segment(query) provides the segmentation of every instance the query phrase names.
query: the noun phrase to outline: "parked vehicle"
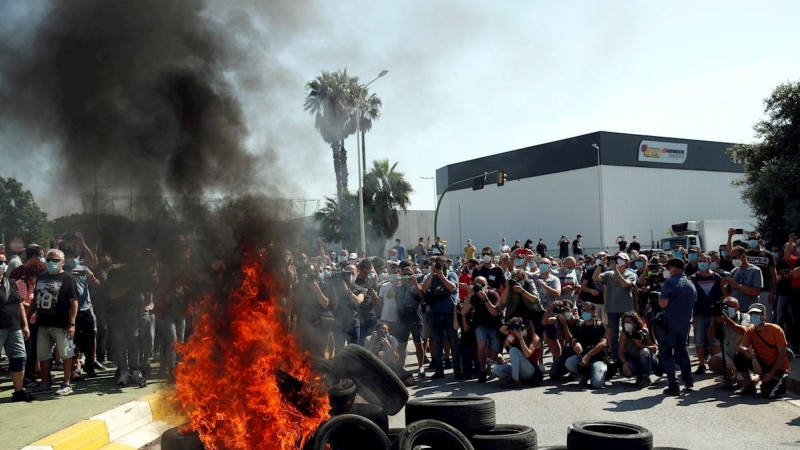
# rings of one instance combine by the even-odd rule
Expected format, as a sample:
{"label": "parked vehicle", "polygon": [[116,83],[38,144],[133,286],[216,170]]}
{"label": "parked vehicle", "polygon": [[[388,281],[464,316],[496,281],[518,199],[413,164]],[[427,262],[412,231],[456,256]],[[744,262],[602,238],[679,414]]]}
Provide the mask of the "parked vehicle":
{"label": "parked vehicle", "polygon": [[661,239],[661,249],[665,251],[670,251],[679,245],[686,249],[692,246],[695,246],[705,251],[717,249],[719,245],[727,243],[728,229],[733,228],[740,232],[736,235],[746,235],[746,233],[754,228],[754,221],[751,219],[737,220],[712,220],[690,221],[671,225],[673,236]]}

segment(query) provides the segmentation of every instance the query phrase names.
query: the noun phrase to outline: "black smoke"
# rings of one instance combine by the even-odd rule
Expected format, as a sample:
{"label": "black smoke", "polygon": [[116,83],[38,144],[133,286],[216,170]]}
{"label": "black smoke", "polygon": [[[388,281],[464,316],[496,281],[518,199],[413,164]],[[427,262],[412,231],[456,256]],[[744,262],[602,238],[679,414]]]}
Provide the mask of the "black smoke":
{"label": "black smoke", "polygon": [[[244,15],[225,19],[208,12],[206,2],[199,0],[77,0],[42,4],[46,11],[32,29],[0,41],[0,130],[26,136],[37,144],[11,150],[19,157],[41,157],[44,170],[38,180],[52,184],[54,193],[67,191],[85,195],[93,192],[95,170],[103,183],[132,183],[136,195],[158,196],[165,195],[187,199],[210,195],[237,195],[252,189],[261,161],[270,160],[267,149],[254,152],[245,146],[248,129],[232,78],[249,64],[246,43],[258,38]],[[247,82],[257,86],[262,80],[251,76]]]}

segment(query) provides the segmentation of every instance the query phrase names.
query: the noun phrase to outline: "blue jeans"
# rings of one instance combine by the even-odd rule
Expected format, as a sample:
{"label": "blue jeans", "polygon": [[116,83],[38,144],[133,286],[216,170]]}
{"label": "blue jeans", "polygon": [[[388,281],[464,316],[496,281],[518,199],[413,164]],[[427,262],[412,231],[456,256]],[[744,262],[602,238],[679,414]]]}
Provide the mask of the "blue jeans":
{"label": "blue jeans", "polygon": [[679,387],[676,378],[676,373],[675,364],[676,358],[680,365],[682,380],[687,384],[692,382],[691,367],[687,345],[689,329],[681,330],[668,329],[660,332],[659,336],[660,354],[664,364],[666,374],[668,379],[669,387]]}
{"label": "blue jeans", "polygon": [[444,338],[449,340],[450,344],[453,367],[459,367],[461,363],[459,350],[457,333],[453,326],[453,314],[445,314],[428,312],[426,317],[434,345],[435,372],[444,372],[443,349]]}
{"label": "blue jeans", "polygon": [[[606,379],[607,367],[604,361],[593,361],[595,362],[590,362],[591,366],[589,370],[590,380],[591,385],[595,388],[600,388],[604,386]],[[573,355],[566,360],[565,365],[568,370],[573,373],[578,374],[581,372],[581,368],[579,364],[582,358],[582,355]]]}
{"label": "blue jeans", "polygon": [[607,325],[610,329],[610,336],[611,354],[611,358],[616,359],[618,354],[619,334],[620,322],[622,317],[624,313],[617,313],[607,312],[608,320]]}
{"label": "blue jeans", "polygon": [[165,355],[166,357],[166,368],[170,369],[174,369],[176,365],[176,355],[177,343],[184,343],[186,320],[186,316],[170,312],[164,319],[158,320],[159,326],[167,346]]}
{"label": "blue jeans", "polygon": [[495,375],[503,382],[510,381],[511,378],[515,381],[524,381],[531,380],[538,369],[526,358],[521,350],[512,347],[509,352],[510,358],[510,365],[502,364],[495,365],[492,370]]}
{"label": "blue jeans", "polygon": [[777,307],[776,311],[777,315],[776,320],[776,324],[779,325],[786,333],[786,324],[791,324],[793,320],[793,315],[790,309],[790,296],[779,295],[777,301]]}
{"label": "blue jeans", "polygon": [[655,355],[651,353],[649,349],[642,349],[643,354],[635,355],[627,355],[627,360],[630,366],[632,376],[648,376],[652,374],[654,368],[657,364],[657,360]]}
{"label": "blue jeans", "polygon": [[568,358],[575,355],[574,351],[571,346],[567,344],[562,348],[562,352],[560,356],[555,360],[551,366],[549,374],[551,380],[558,380],[562,378],[568,371],[565,364]]}

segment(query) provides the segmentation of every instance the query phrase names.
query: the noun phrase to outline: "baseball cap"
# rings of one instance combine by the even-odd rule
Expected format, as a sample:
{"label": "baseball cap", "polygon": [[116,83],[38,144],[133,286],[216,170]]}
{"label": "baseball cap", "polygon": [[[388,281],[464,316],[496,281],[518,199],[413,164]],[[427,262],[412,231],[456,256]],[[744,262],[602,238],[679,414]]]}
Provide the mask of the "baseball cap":
{"label": "baseball cap", "polygon": [[766,306],[761,303],[755,303],[750,306],[748,310],[748,314],[751,313],[755,312],[762,313],[766,313]]}
{"label": "baseball cap", "polygon": [[630,257],[625,253],[619,253],[615,256],[618,258],[623,259],[627,261],[630,261]]}
{"label": "baseball cap", "polygon": [[358,259],[358,257],[356,253],[350,253],[349,258],[347,259],[353,260]]}
{"label": "baseball cap", "polygon": [[676,258],[670,258],[664,265],[664,267],[670,267],[677,268],[681,270],[685,270],[685,264],[683,260]]}

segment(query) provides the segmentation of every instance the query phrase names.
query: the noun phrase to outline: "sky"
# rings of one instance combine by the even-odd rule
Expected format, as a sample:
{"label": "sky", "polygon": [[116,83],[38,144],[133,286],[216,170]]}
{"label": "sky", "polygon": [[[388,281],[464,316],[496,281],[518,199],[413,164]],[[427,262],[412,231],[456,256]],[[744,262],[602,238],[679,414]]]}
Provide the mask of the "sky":
{"label": "sky", "polygon": [[[634,2],[630,1],[518,1],[496,2],[442,1],[359,1],[337,2],[310,0],[263,7],[257,2],[211,2],[207,13],[213,17],[223,9],[245,8],[264,34],[264,39],[252,44],[252,67],[262,67],[267,83],[252,93],[245,84],[236,86],[251,130],[247,145],[273,147],[278,158],[272,162],[293,186],[281,195],[312,200],[336,194],[331,152],[314,128],[314,120],[303,108],[306,83],[324,71],[343,69],[367,82],[386,69],[388,74],[369,86],[383,101],[382,116],[366,137],[367,161],[389,158],[414,186],[410,209],[434,209],[433,178],[437,168],[453,163],[601,130],[738,143],[754,141],[753,125],[763,117],[763,101],[779,83],[800,80],[800,60],[798,56],[800,2],[790,0],[765,2],[725,1]],[[53,166],[53,158],[10,156],[9,146],[19,146],[25,136],[0,124],[0,175],[20,177],[50,217],[72,212],[81,205],[74,195],[64,197],[46,184],[22,175]],[[28,9],[22,2],[0,2],[0,27],[12,24],[23,32],[32,29],[47,7]],[[351,191],[357,186],[355,137],[348,140]],[[108,194],[125,193],[128,183],[100,179]]]}

